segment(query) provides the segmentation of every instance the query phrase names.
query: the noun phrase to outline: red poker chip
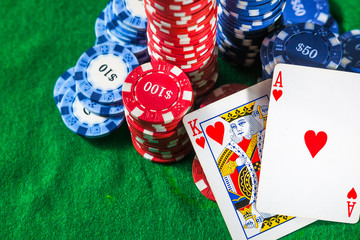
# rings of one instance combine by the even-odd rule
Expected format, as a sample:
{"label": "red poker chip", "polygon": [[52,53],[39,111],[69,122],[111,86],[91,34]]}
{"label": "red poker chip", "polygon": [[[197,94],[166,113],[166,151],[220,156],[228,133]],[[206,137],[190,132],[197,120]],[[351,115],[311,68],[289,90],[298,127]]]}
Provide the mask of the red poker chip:
{"label": "red poker chip", "polygon": [[205,5],[205,7],[199,11],[195,13],[191,14],[188,14],[184,16],[174,16],[163,11],[157,11],[157,9],[153,7],[151,1],[147,1],[146,10],[154,17],[160,20],[167,22],[173,22],[178,25],[181,25],[195,23],[200,22],[207,16],[203,13],[210,12],[217,7],[215,2]]}
{"label": "red poker chip", "polygon": [[[181,16],[174,16],[174,14],[171,14],[171,11],[166,12],[164,11],[158,11],[158,8],[154,7],[156,5],[149,1],[145,1],[145,12],[152,17],[157,19],[160,22],[164,22],[165,24],[169,24],[171,23],[176,26],[179,26],[187,24],[199,22],[203,21],[206,17],[205,13],[213,11],[216,7],[216,3],[213,1],[205,5],[204,4],[202,9],[198,9],[198,11],[193,13],[191,13],[177,14]],[[159,6],[159,2],[156,2],[157,6]]]}
{"label": "red poker chip", "polygon": [[174,48],[176,51],[176,48],[183,47],[188,47],[192,46],[196,47],[204,45],[208,45],[215,42],[216,36],[216,28],[211,29],[208,31],[204,31],[200,33],[198,33],[196,37],[188,37],[178,38],[174,35],[170,35],[166,36],[165,34],[159,33],[155,33],[150,27],[148,30],[149,41],[147,42],[151,42],[153,41],[159,45],[161,46],[165,45],[165,47]]}
{"label": "red poker chip", "polygon": [[198,54],[202,52],[206,49],[213,49],[215,45],[216,41],[216,37],[214,40],[210,39],[211,40],[196,45],[186,46],[177,45],[175,44],[159,38],[154,34],[152,34],[152,36],[149,35],[150,29],[147,34],[148,34],[148,45],[152,45],[155,49],[159,51],[158,49],[162,49],[164,53],[171,53],[174,55],[180,56],[190,54]]}
{"label": "red poker chip", "polygon": [[[214,47],[216,39],[216,28],[208,32],[204,32],[195,37],[185,37],[181,39],[177,38],[161,36],[161,34],[152,34],[152,37],[150,37],[148,42],[154,43],[162,47],[158,48],[165,53],[169,52],[162,49],[169,49],[174,56],[175,55],[180,56],[189,52],[186,48],[190,48],[194,49],[190,52],[197,53],[201,53],[205,50],[205,46],[209,47],[212,45],[211,51]],[[147,32],[152,33],[152,29]],[[182,50],[185,48],[187,51]]]}
{"label": "red poker chip", "polygon": [[[192,2],[191,0],[161,0],[157,1],[151,0],[145,0],[145,11],[147,15],[148,23],[147,35],[148,37],[148,50],[150,58],[154,61],[164,61],[177,66],[188,76],[191,83],[194,94],[197,97],[207,94],[210,89],[212,89],[216,82],[218,69],[217,64],[218,48],[216,44],[216,34],[217,28],[216,24],[217,14],[217,3],[213,0],[204,1],[200,0]],[[176,5],[179,15],[174,15],[170,8],[174,8]],[[184,11],[187,6],[191,13]],[[143,121],[136,118],[139,123]],[[197,6],[197,10],[192,7]]]}
{"label": "red poker chip", "polygon": [[196,78],[200,76],[204,75],[210,71],[210,69],[213,69],[215,65],[216,67],[217,61],[217,56],[215,57],[213,57],[209,63],[201,69],[187,73],[187,74],[189,78],[189,79],[194,78]]}
{"label": "red poker chip", "polygon": [[136,142],[140,145],[142,149],[150,153],[157,155],[175,155],[182,152],[186,149],[190,147],[190,142],[186,140],[185,139],[183,144],[182,142],[177,145],[173,147],[167,147],[151,146],[145,145],[140,139],[135,136],[132,136]]}
{"label": "red poker chip", "polygon": [[133,122],[127,117],[127,119],[126,120],[131,131],[136,133],[138,135],[143,137],[147,139],[158,140],[163,139],[172,140],[186,133],[186,132],[183,126],[179,125],[180,126],[175,129],[170,131],[158,133],[159,132],[154,132],[144,129],[137,125]]}
{"label": "red poker chip", "polygon": [[161,52],[170,56],[171,57],[177,57],[181,56],[185,59],[192,59],[192,58],[204,55],[206,52],[215,47],[215,41],[210,42],[198,45],[199,46],[192,46],[188,48],[184,48],[187,50],[183,51],[184,47],[179,48],[176,50],[172,47],[170,48],[163,45],[159,46],[156,42],[152,41],[147,45],[151,44],[153,48],[154,48],[159,52]]}
{"label": "red poker chip", "polygon": [[163,149],[161,150],[167,149],[171,149],[176,147],[177,146],[185,148],[185,146],[189,144],[189,139],[187,135],[180,136],[176,139],[172,140],[166,140],[166,142],[163,142],[163,140],[152,140],[144,138],[143,138],[132,132],[131,133],[132,135],[142,146],[150,148]]}
{"label": "red poker chip", "polygon": [[178,148],[183,148],[190,143],[189,140],[188,136],[185,134],[173,140],[168,140],[164,142],[163,141],[155,140],[150,140],[142,137],[133,132],[130,133],[133,135],[133,136],[140,144],[149,148],[154,148],[160,150],[166,150]]}
{"label": "red poker chip", "polygon": [[144,64],[134,69],[126,78],[122,87],[123,101],[125,107],[131,116],[142,121],[151,123],[166,124],[181,119],[191,107],[193,100],[193,96],[191,84],[187,76],[180,68],[165,62],[153,62]]}
{"label": "red poker chip", "polygon": [[197,156],[195,156],[193,162],[192,169],[192,173],[195,185],[204,196],[210,200],[215,202],[216,201],[212,191],[205,175],[198,159]]}
{"label": "red poker chip", "polygon": [[231,83],[233,84],[228,84],[221,86],[210,93],[205,97],[200,106],[200,108],[201,108],[216,101],[226,97],[237,92],[242,90],[248,87],[247,85],[235,83]]}
{"label": "red poker chip", "polygon": [[162,11],[174,16],[183,16],[192,14],[196,14],[199,10],[200,11],[212,2],[214,0],[202,0],[195,2],[189,4],[183,5],[178,2],[168,1],[155,1],[145,0],[145,5],[150,3],[155,9],[155,11]]}
{"label": "red poker chip", "polygon": [[153,135],[158,134],[159,136],[167,132],[175,131],[175,128],[177,128],[179,124],[179,122],[174,122],[174,124],[168,125],[156,124],[152,124],[154,125],[147,123],[138,121],[131,116],[130,116],[128,112],[126,110],[125,115],[127,119],[134,128],[138,131],[144,133],[149,132],[146,134],[151,135]]}
{"label": "red poker chip", "polygon": [[132,138],[133,145],[136,151],[144,158],[152,162],[166,164],[175,163],[180,161],[185,158],[185,156],[191,151],[191,147],[188,151],[189,152],[184,152],[181,154],[177,156],[167,156],[169,155],[159,157],[155,156],[154,155],[154,154],[149,153],[142,149],[136,141]]}
{"label": "red poker chip", "polygon": [[168,38],[168,37],[172,38],[176,40],[180,40],[188,38],[194,39],[192,38],[197,38],[199,34],[204,34],[213,31],[216,27],[216,18],[213,18],[211,22],[212,23],[207,23],[206,25],[202,24],[198,25],[197,26],[193,31],[189,31],[187,28],[186,32],[177,31],[180,29],[167,29],[157,25],[157,26],[150,21],[149,22],[148,26],[149,26],[152,32],[161,38]]}
{"label": "red poker chip", "polygon": [[139,142],[141,142],[145,145],[149,146],[154,147],[158,146],[159,148],[170,147],[181,142],[182,141],[187,137],[187,134],[185,133],[166,138],[153,138],[150,136],[142,135],[141,133],[134,131],[134,129],[130,126],[129,125],[130,132],[135,136],[139,138]]}
{"label": "red poker chip", "polygon": [[211,89],[213,88],[217,80],[218,76],[218,72],[214,72],[214,73],[210,79],[203,84],[201,85],[194,85],[194,94],[196,97],[201,96],[205,94]]}
{"label": "red poker chip", "polygon": [[159,59],[163,61],[170,62],[176,66],[180,67],[181,68],[184,66],[194,67],[198,65],[203,63],[207,58],[208,60],[215,50],[215,49],[208,51],[202,56],[196,57],[193,59],[183,59],[171,57],[169,55],[161,53],[158,51],[154,50],[150,43],[148,46],[150,55],[154,56],[157,59]]}
{"label": "red poker chip", "polygon": [[196,71],[201,71],[205,69],[211,61],[218,57],[218,49],[216,45],[212,54],[212,55],[199,65],[192,67],[194,68],[189,68],[185,67],[181,69],[186,73],[184,74],[187,74]]}
{"label": "red poker chip", "polygon": [[[175,129],[180,127],[182,118],[174,120],[173,122],[166,124],[156,124],[143,121],[139,119],[136,119],[130,115],[128,111],[125,108],[125,115],[129,120],[130,122],[135,124],[136,129],[137,129],[141,132],[148,131],[153,132],[161,134],[160,135],[165,132],[175,131]],[[190,108],[184,113],[186,114],[191,111],[192,111],[193,102],[191,102],[191,108]]]}
{"label": "red poker chip", "polygon": [[150,13],[146,11],[148,18],[147,17],[148,21],[149,22],[156,26],[157,28],[162,29],[165,31],[167,30],[169,33],[178,34],[186,34],[199,32],[205,27],[216,24],[216,20],[217,18],[216,13],[214,10],[213,14],[208,13],[203,21],[199,23],[186,25],[181,25],[171,24],[164,22],[158,20],[151,15],[148,14]]}
{"label": "red poker chip", "polygon": [[219,67],[217,63],[216,64],[212,69],[210,69],[206,72],[200,76],[199,74],[199,77],[196,77],[190,79],[190,80],[193,86],[196,85],[200,84],[201,82],[208,81],[208,79],[211,79],[212,75],[217,72],[218,74],[219,68]]}

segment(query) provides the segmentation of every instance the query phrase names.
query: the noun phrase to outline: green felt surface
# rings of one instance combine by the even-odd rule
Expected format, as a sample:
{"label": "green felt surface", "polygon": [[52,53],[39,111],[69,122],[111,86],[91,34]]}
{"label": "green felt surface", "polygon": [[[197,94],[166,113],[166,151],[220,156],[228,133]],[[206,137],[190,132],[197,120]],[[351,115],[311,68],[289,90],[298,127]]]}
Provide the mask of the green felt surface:
{"label": "green felt surface", "polygon": [[[0,65],[0,124],[1,128],[0,149],[0,239],[230,239],[229,234],[217,205],[203,197],[193,182],[191,170],[193,154],[184,161],[174,165],[166,166],[150,163],[137,154],[132,145],[126,123],[113,135],[100,139],[85,139],[70,132],[64,125],[53,100],[53,87],[56,80],[63,72],[74,65],[81,54],[95,43],[94,23],[97,16],[108,1],[65,0],[61,1],[27,0],[20,1],[2,0],[0,10],[0,44],[1,48]],[[360,223],[353,225],[319,221],[289,235],[283,239],[360,239]],[[360,27],[359,0],[330,0],[331,11],[340,24],[342,32]],[[218,85],[233,82],[254,84],[259,73],[256,69],[235,69],[220,61],[220,73]]]}

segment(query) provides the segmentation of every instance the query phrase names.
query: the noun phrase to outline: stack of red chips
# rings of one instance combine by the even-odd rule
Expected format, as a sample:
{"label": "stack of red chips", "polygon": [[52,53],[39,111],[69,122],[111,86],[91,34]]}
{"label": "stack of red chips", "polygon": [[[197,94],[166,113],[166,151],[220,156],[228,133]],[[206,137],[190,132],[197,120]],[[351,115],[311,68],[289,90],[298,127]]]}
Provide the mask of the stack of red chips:
{"label": "stack of red chips", "polygon": [[148,38],[148,48],[149,54],[152,60],[161,60],[177,66],[185,72],[191,83],[195,97],[204,96],[215,85],[218,75],[218,66],[217,61],[218,49],[216,45],[216,26],[217,14],[216,16],[217,6],[215,0],[184,0],[180,1],[172,0],[145,0],[145,6],[148,22],[147,32]]}

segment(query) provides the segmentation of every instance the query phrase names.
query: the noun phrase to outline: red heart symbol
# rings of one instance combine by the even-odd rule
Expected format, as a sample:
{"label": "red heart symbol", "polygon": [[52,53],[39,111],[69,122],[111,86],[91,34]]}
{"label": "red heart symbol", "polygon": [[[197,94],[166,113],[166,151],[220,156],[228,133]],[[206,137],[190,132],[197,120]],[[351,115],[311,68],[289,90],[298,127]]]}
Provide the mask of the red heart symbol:
{"label": "red heart symbol", "polygon": [[276,101],[281,97],[283,93],[282,90],[280,90],[274,89],[272,92],[274,97]]}
{"label": "red heart symbol", "polygon": [[224,124],[221,122],[217,122],[213,125],[215,126],[210,125],[206,128],[206,132],[210,138],[211,138],[217,142],[221,145],[222,145],[224,134],[224,129],[225,131]]}
{"label": "red heart symbol", "polygon": [[313,130],[310,130],[306,132],[304,136],[305,143],[309,151],[313,158],[314,158],[319,151],[324,147],[327,141],[327,135],[325,132],[321,131],[316,134],[315,133]]}
{"label": "red heart symbol", "polygon": [[198,145],[202,148],[204,149],[205,143],[205,139],[202,135],[202,137],[198,138],[195,140]]}
{"label": "red heart symbol", "polygon": [[348,192],[347,197],[349,199],[356,199],[357,198],[357,194],[354,188],[353,188]]}

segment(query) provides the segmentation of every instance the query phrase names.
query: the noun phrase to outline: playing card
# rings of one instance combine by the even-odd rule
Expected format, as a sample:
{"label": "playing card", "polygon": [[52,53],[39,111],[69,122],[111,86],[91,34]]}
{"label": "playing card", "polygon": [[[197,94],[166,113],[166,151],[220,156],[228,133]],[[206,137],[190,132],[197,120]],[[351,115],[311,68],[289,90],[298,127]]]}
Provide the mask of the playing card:
{"label": "playing card", "polygon": [[277,239],[310,223],[314,220],[296,218],[291,216],[280,215],[276,213],[271,214],[258,211],[255,206],[255,202],[261,164],[262,151],[268,112],[268,105],[271,85],[272,81],[268,80],[234,94],[204,107],[185,116],[183,122],[217,202],[231,235],[233,239]]}
{"label": "playing card", "polygon": [[350,223],[357,223],[360,210],[356,194],[360,192],[360,159],[358,151],[360,144],[359,104],[360,74],[331,70],[292,65],[278,64],[275,68],[272,86],[267,123],[266,137],[264,144],[261,175],[256,206],[258,210],[265,212],[276,212],[280,214],[309,218]]}

